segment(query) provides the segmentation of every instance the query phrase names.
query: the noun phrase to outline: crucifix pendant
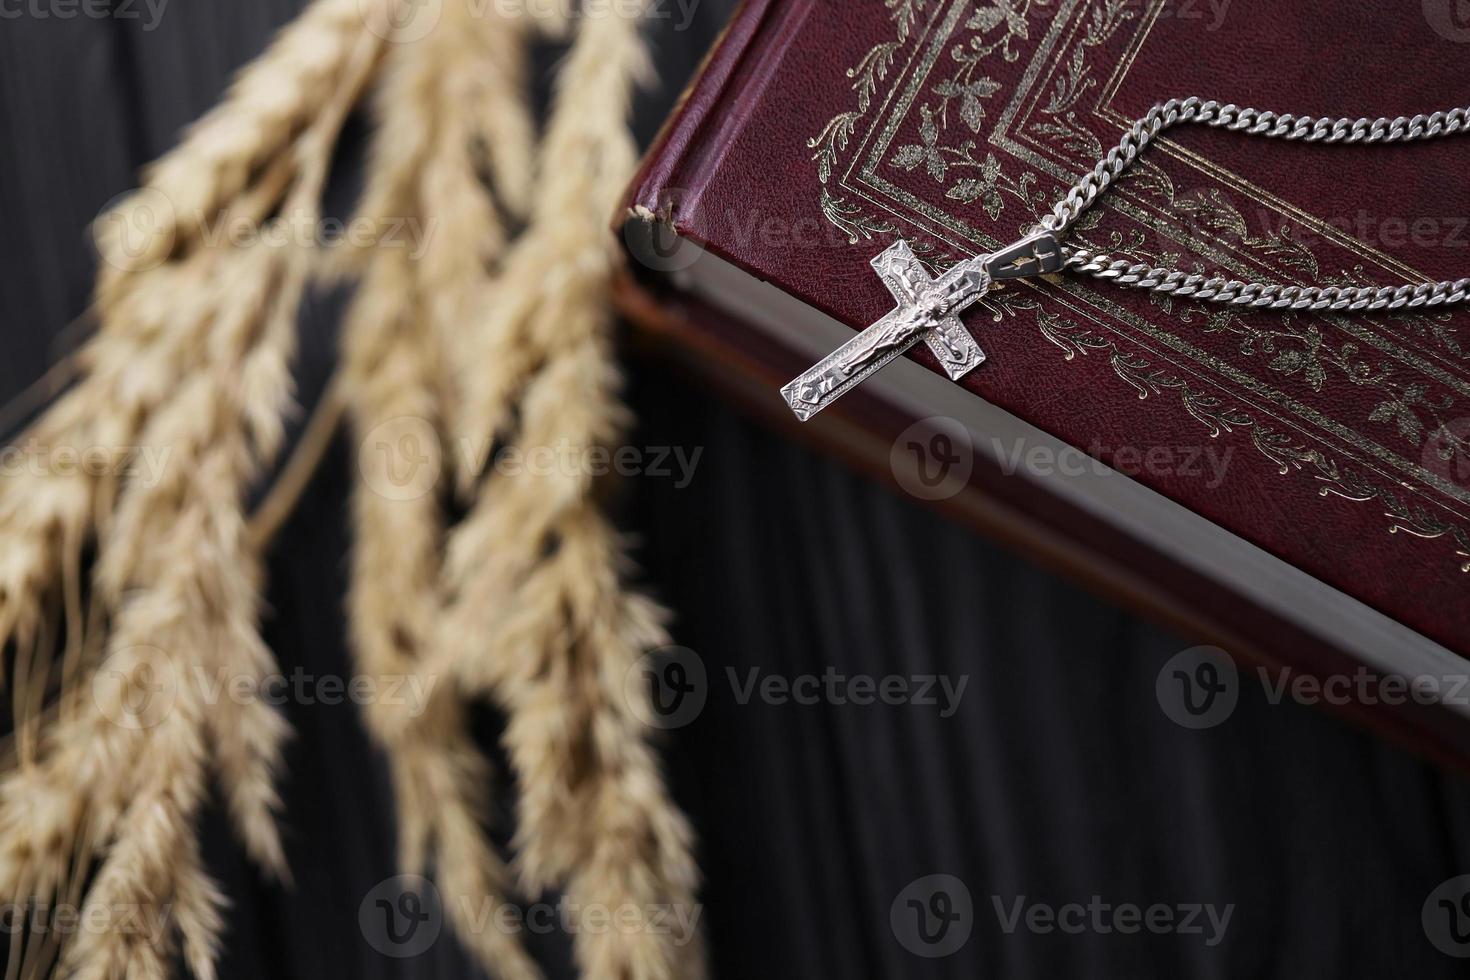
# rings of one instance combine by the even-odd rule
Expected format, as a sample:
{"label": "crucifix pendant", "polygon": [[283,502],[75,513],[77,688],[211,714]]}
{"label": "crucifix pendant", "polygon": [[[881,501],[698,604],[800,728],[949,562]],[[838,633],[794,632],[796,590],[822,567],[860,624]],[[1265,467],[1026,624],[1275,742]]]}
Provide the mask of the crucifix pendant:
{"label": "crucifix pendant", "polygon": [[995,280],[1054,272],[1060,268],[1061,258],[1054,235],[1042,232],[1000,252],[963,261],[936,279],[930,278],[906,241],[899,241],[870,262],[898,303],[897,308],[842,346],[805,373],[782,388],[782,394],[799,420],[806,421],[923,339],[952,381],[958,380],[985,361],[985,354],[959,318],[961,313],[987,293]]}

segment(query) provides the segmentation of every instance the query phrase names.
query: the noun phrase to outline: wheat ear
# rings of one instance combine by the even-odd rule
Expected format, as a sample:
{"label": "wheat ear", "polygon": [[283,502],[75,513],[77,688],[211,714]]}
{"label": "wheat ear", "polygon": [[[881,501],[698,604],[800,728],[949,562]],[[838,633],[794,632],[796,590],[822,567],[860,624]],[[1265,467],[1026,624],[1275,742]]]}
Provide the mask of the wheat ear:
{"label": "wheat ear", "polygon": [[[624,678],[645,650],[667,642],[656,606],[625,591],[626,558],[612,530],[596,509],[590,472],[576,465],[559,472],[486,473],[468,518],[450,533],[444,590],[450,598],[440,633],[441,669],[469,692],[489,692],[507,713],[506,747],[523,791],[518,805],[517,864],[529,889],[563,886],[569,901],[583,907],[648,910],[672,905],[693,912],[696,883],[690,828],[668,799],[635,700],[625,694]],[[481,348],[498,356],[473,366],[490,377],[479,399],[498,432],[520,448],[608,446],[620,439],[629,418],[617,399],[619,379],[612,361],[607,293],[614,252],[606,222],[633,167],[634,149],[626,124],[631,84],[647,69],[635,19],[609,16],[585,19],[558,81],[558,97],[539,158],[538,195],[529,229],[507,259],[496,309],[483,325]],[[577,929],[578,962],[587,976],[664,978],[702,975],[699,937],[670,935],[646,926],[622,936]]]}
{"label": "wheat ear", "polygon": [[[173,253],[198,244],[197,238],[227,205],[237,204],[254,185],[290,179],[269,166],[286,152],[298,135],[323,114],[336,96],[354,50],[366,27],[362,0],[317,0],[280,33],[270,48],[243,70],[222,102],[190,127],[180,145],[154,164],[147,172],[144,189],[160,191],[163,197],[143,193],[122,204],[116,214],[116,229],[147,227],[152,231],[145,249],[124,249],[114,236],[103,241],[104,255],[110,260],[100,287],[104,296],[128,269],[149,267]],[[157,210],[159,200],[168,202],[162,213]]]}
{"label": "wheat ear", "polygon": [[[436,31],[391,53],[379,99],[380,129],[360,216],[379,223],[412,220],[426,237],[413,252],[386,242],[357,257],[362,282],[345,326],[345,385],[360,450],[361,480],[353,497],[355,545],[349,601],[353,647],[360,676],[414,677],[431,686],[437,678],[422,673],[439,607],[439,558],[444,522],[437,476],[450,477],[454,460],[438,439],[459,381],[451,355],[465,319],[482,300],[491,268],[505,245],[505,233],[478,165],[485,156],[503,200],[523,200],[529,179],[531,136],[524,79],[525,39],[517,24],[471,15],[468,0],[449,0]],[[490,773],[467,733],[460,703],[442,698],[434,706],[379,700],[367,706],[367,724],[388,760],[400,825],[400,861],[407,871],[434,870],[451,924],[488,972],[505,980],[530,980],[541,975],[514,935],[475,920],[476,902],[501,902],[509,877],[483,832]],[[403,487],[395,485],[395,465],[416,466]]]}
{"label": "wheat ear", "polygon": [[[0,887],[21,902],[84,893],[83,915],[103,918],[119,908],[173,911],[162,933],[141,933],[114,924],[77,933],[62,952],[62,971],[79,977],[166,976],[174,937],[181,939],[185,961],[199,978],[211,977],[218,943],[220,897],[200,867],[194,827],[211,769],[218,775],[242,838],[257,861],[284,874],[284,861],[275,825],[274,780],[285,724],[259,697],[235,703],[216,686],[245,676],[260,684],[275,667],[256,631],[260,570],[243,518],[244,494],[282,441],[281,416],[289,404],[296,308],[310,272],[310,248],[259,242],[243,248],[170,248],[162,265],[104,266],[97,297],[102,331],[83,359],[86,374],[77,391],[42,419],[36,431],[93,437],[101,430],[86,413],[121,419],[117,432],[135,433],[139,444],[167,450],[166,466],[149,474],[72,487],[75,504],[98,529],[94,597],[107,614],[107,658],[88,681],[77,671],[63,687],[58,717],[0,780]],[[373,72],[383,43],[358,23],[338,58],[329,98],[298,113],[312,122],[291,136],[288,149],[249,186],[233,188],[223,179],[219,201],[261,218],[279,208],[313,225],[333,146],[346,114]],[[141,198],[189,199],[198,186],[170,187],[169,158]],[[28,943],[29,975],[56,951],[50,942]],[[315,55],[317,22],[303,20]],[[247,100],[234,105],[249,124],[253,110]],[[119,214],[137,215],[137,199],[122,204]],[[289,28],[275,52],[293,49]],[[132,364],[113,360],[124,351],[138,355]],[[103,234],[104,257],[116,243]],[[229,123],[225,110],[210,125]]]}
{"label": "wheat ear", "polygon": [[102,259],[95,304],[100,333],[77,357],[80,381],[17,441],[44,452],[109,454],[113,463],[102,467],[35,468],[0,485],[0,537],[7,543],[0,557],[0,643],[15,642],[17,683],[13,686],[22,757],[29,758],[35,737],[26,719],[49,668],[48,652],[37,645],[52,597],[62,595],[67,627],[67,680],[76,675],[83,646],[80,553],[109,517],[122,471],[157,463],[146,455],[160,447],[139,447],[138,435],[144,420],[195,367],[209,323],[198,315],[209,308],[216,256],[178,228],[181,221],[195,225],[231,218],[257,225],[273,211],[291,178],[294,155],[286,151],[332,95],[364,26],[355,0],[320,0],[283,32],[272,49],[243,73],[228,98],[192,129],[186,141],[152,167],[146,186],[98,219],[95,235]]}

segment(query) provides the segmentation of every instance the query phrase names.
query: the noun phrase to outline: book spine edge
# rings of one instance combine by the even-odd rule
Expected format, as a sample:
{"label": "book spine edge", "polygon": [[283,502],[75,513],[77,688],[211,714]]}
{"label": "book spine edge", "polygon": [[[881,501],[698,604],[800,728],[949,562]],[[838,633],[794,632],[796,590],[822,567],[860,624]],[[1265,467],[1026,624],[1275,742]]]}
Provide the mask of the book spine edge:
{"label": "book spine edge", "polygon": [[646,154],[613,221],[615,229],[621,229],[628,220],[673,224],[677,205],[670,193],[690,148],[694,146],[705,123],[719,108],[728,102],[727,87],[750,52],[752,43],[761,33],[761,29],[776,0],[744,0],[702,63]]}

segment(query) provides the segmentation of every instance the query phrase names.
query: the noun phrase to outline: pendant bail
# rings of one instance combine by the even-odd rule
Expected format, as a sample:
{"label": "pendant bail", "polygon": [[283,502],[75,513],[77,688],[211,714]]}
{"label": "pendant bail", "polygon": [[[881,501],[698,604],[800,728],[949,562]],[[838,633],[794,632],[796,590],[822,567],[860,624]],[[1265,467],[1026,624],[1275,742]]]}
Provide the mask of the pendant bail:
{"label": "pendant bail", "polygon": [[1061,271],[1063,258],[1059,240],[1054,232],[1043,229],[1002,250],[991,255],[986,262],[986,270],[994,281],[1043,275]]}

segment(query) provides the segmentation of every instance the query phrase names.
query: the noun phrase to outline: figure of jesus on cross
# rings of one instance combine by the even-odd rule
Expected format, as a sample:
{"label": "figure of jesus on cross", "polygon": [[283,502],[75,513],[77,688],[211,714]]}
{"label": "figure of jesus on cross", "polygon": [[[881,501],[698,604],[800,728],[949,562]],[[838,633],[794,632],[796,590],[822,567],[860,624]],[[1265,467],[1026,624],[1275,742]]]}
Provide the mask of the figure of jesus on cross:
{"label": "figure of jesus on cross", "polygon": [[1055,271],[1060,261],[1052,236],[1040,233],[994,255],[971,257],[932,281],[907,242],[900,240],[870,262],[898,303],[898,307],[782,389],[783,396],[800,421],[805,421],[923,339],[951,380],[958,380],[985,361],[985,355],[958,315],[988,292],[994,280]]}

